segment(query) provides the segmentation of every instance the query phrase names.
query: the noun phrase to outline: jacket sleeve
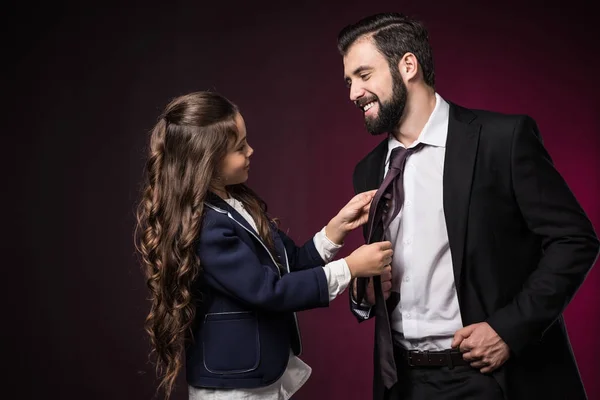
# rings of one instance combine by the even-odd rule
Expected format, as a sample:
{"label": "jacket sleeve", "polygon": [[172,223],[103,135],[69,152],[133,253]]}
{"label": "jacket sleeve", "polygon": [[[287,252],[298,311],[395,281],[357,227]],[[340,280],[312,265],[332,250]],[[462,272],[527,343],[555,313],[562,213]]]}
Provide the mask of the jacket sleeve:
{"label": "jacket sleeve", "polygon": [[536,268],[527,279],[521,290],[509,304],[491,315],[487,321],[515,354],[519,354],[529,343],[542,337],[543,333],[562,313],[582,283],[597,258],[599,246],[598,240],[591,223],[577,201],[564,180],[554,166],[550,156],[543,145],[536,124],[531,118],[524,116],[518,122],[513,132],[511,162],[513,188],[517,203],[529,229],[542,239],[543,254]]}
{"label": "jacket sleeve", "polygon": [[306,242],[302,247],[297,247],[293,240],[280,230],[277,231],[282,240],[286,250],[290,266],[290,271],[296,271],[319,266],[323,266],[326,264],[319,254],[312,238]]}

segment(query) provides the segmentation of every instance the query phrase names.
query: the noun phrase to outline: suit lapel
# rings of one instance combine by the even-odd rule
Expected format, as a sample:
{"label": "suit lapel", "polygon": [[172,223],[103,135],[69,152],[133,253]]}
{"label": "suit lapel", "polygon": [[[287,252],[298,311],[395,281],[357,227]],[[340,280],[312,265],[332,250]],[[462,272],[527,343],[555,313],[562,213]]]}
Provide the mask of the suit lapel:
{"label": "suit lapel", "polygon": [[451,104],[444,166],[443,185],[443,203],[452,258],[456,289],[460,287],[462,266],[463,264],[469,203],[479,140],[480,125],[473,122],[476,117],[470,110]]}
{"label": "suit lapel", "polygon": [[[353,177],[354,183],[354,188],[356,193],[364,192],[369,190],[378,189],[383,180],[385,161],[388,149],[388,140],[386,138],[363,159],[358,163]],[[368,243],[368,224],[364,224],[362,228],[364,240]]]}
{"label": "suit lapel", "polygon": [[370,153],[365,157],[364,161],[357,172],[360,186],[357,187],[358,192],[362,192],[375,189],[378,189],[384,177],[385,157],[386,159],[388,148],[388,140],[386,138]]}

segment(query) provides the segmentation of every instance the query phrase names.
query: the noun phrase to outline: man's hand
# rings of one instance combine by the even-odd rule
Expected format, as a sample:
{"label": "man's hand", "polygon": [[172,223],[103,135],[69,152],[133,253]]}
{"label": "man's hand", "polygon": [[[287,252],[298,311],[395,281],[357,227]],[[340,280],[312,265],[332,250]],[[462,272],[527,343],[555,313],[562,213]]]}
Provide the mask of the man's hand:
{"label": "man's hand", "polygon": [[507,361],[510,355],[509,347],[491,327],[488,323],[484,322],[470,325],[459,330],[455,333],[451,348],[459,348],[463,355],[463,359],[468,362],[474,368],[480,369],[480,373],[489,373],[497,369]]}
{"label": "man's hand", "polygon": [[[386,301],[390,296],[392,285],[392,281],[391,266],[389,265],[384,268],[383,274],[382,272],[381,277],[382,289],[384,298]],[[373,283],[373,279],[369,277],[369,279],[366,291],[366,301],[371,305],[375,305],[375,296]],[[353,296],[355,300],[357,297],[357,293],[356,282],[355,280],[352,286],[353,290]]]}

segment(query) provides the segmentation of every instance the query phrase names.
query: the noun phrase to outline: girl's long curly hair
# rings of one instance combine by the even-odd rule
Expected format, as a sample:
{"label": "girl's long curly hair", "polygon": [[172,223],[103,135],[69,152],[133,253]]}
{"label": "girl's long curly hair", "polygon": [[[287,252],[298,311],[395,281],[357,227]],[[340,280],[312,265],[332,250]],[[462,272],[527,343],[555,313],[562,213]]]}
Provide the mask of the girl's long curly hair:
{"label": "girl's long curly hair", "polygon": [[[151,308],[146,320],[146,330],[149,335],[160,383],[157,390],[163,390],[166,400],[170,397],[177,377],[182,368],[186,343],[191,337],[191,329],[196,313],[198,299],[193,296],[192,286],[201,276],[200,260],[196,252],[196,248],[207,192],[218,177],[221,163],[237,139],[238,131],[235,119],[239,112],[237,107],[225,98],[215,93],[207,92],[196,92],[175,99],[169,103],[151,132],[144,189],[137,213],[136,244],[146,276],[151,298]],[[274,246],[265,203],[246,185],[239,184],[227,187],[229,193],[242,202],[257,224],[260,236],[271,250]]]}

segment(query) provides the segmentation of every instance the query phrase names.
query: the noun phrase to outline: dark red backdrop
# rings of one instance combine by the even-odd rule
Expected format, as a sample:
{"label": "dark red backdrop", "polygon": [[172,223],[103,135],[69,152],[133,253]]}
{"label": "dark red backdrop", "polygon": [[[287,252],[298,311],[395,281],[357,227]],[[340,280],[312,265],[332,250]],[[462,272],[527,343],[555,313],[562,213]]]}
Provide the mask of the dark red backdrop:
{"label": "dark red backdrop", "polygon": [[[485,6],[456,2],[381,2],[375,8],[368,2],[346,2],[337,6],[306,2],[251,5],[162,3],[158,5],[104,7],[54,5],[41,9],[26,4],[11,21],[13,70],[7,92],[14,110],[7,120],[9,136],[6,154],[12,172],[6,180],[17,196],[6,226],[14,241],[9,250],[19,258],[6,287],[8,316],[16,320],[16,329],[2,331],[22,380],[10,380],[22,398],[150,399],[154,386],[142,325],[147,307],[145,287],[132,252],[133,211],[142,170],[146,133],[169,98],[191,91],[209,89],[221,92],[239,105],[247,123],[249,139],[256,151],[249,183],[268,201],[271,211],[280,218],[292,237],[302,242],[318,231],[352,195],[351,174],[355,163],[381,140],[365,133],[359,112],[349,103],[342,77],[342,61],[336,51],[336,33],[346,24],[376,11],[400,11],[420,17],[430,29],[440,95],[467,107],[528,114],[537,120],[551,155],[597,228],[600,224],[600,146],[598,109],[597,50],[598,24],[579,0],[559,8],[496,1]],[[371,384],[372,322],[358,325],[349,312],[345,295],[328,308],[299,314],[306,348],[303,359],[313,367],[313,376],[295,399],[369,399]],[[599,399],[600,270],[592,272],[566,313],[571,340],[590,399]],[[361,243],[358,231],[349,238],[342,256]],[[184,386],[174,398],[185,399]]]}

